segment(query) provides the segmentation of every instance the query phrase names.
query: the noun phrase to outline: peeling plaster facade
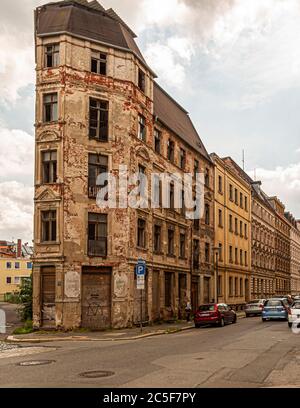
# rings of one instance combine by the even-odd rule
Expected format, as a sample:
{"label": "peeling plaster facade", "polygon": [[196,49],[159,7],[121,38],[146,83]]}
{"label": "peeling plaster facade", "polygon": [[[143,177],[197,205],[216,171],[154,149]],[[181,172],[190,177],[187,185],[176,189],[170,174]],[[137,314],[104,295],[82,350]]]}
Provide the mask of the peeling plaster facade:
{"label": "peeling plaster facade", "polygon": [[[36,145],[35,168],[35,218],[34,235],[35,249],[33,270],[34,290],[34,326],[70,329],[81,327],[87,312],[86,326],[90,324],[92,329],[123,328],[139,323],[141,316],[140,306],[142,297],[142,316],[144,321],[167,320],[183,317],[186,300],[192,300],[194,309],[204,301],[210,301],[214,298],[213,275],[214,217],[213,208],[214,171],[212,162],[174,132],[154,114],[154,74],[136,52],[68,33],[36,33]],[[208,182],[205,188],[205,201],[211,208],[208,226],[202,218],[199,230],[178,211],[161,209],[155,210],[116,209],[102,210],[97,207],[95,198],[88,198],[88,153],[107,155],[109,172],[118,176],[119,165],[127,165],[130,173],[138,172],[138,166],[143,165],[149,178],[152,172],[184,173],[178,166],[180,147],[186,150],[185,172],[193,172],[195,160],[199,161],[199,171],[208,172]],[[109,102],[109,141],[104,143],[89,138],[89,101],[91,97]],[[88,213],[107,214],[107,257],[90,257],[88,250]],[[53,183],[44,184],[42,170],[42,154],[47,151],[57,151],[57,180]],[[51,242],[43,242],[42,231],[42,212],[56,210],[56,239]],[[43,122],[43,97],[49,93],[58,93],[58,119],[49,123]],[[95,51],[105,53],[107,57],[107,76],[91,73],[91,53]],[[147,261],[146,291],[136,291],[135,267],[138,257]],[[59,66],[52,68],[45,68],[45,48],[51,44],[59,44]],[[146,220],[146,248],[137,248],[137,226],[138,218]],[[160,254],[153,251],[154,227],[157,223],[161,226],[162,240]],[[138,114],[142,114],[146,120],[147,136],[145,142],[138,139]],[[173,256],[167,256],[167,231],[170,225],[174,230],[175,251]],[[167,141],[171,138],[175,144],[175,163],[167,161]],[[161,154],[156,153],[153,146],[154,129],[161,131]],[[194,267],[193,240],[200,240],[199,268]],[[138,87],[139,68],[146,74],[146,85],[144,93]],[[185,234],[185,257],[179,258],[179,234]],[[86,311],[85,296],[94,299]],[[166,282],[172,286],[166,302]],[[205,248],[210,247],[209,260],[205,259]],[[39,8],[36,12],[36,27],[39,22]]]}

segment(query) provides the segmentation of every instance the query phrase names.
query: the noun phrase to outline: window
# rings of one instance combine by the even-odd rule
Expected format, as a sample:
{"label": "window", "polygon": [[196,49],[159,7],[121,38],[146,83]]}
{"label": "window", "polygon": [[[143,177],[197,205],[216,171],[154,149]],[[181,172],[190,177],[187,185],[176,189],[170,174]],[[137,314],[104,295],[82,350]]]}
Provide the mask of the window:
{"label": "window", "polygon": [[56,210],[53,210],[49,211],[42,211],[41,215],[42,217],[42,242],[56,242],[57,238],[57,225],[56,214]]}
{"label": "window", "polygon": [[235,218],[235,234],[238,234],[238,220],[239,219]]}
{"label": "window", "polygon": [[51,68],[58,67],[59,65],[59,52],[60,48],[59,44],[53,44],[45,46],[45,67],[47,68]]}
{"label": "window", "polygon": [[244,235],[245,239],[248,239],[248,231],[247,224],[245,224],[244,227]]}
{"label": "window", "polygon": [[32,262],[27,262],[27,269],[32,269]]}
{"label": "window", "polygon": [[6,277],[6,284],[11,284],[12,282],[12,278],[10,277]]}
{"label": "window", "polygon": [[141,91],[145,93],[146,76],[144,72],[140,69],[139,68],[138,75],[138,86]]}
{"label": "window", "polygon": [[10,262],[6,262],[6,269],[11,269],[12,267],[12,263]]}
{"label": "window", "polygon": [[107,238],[108,234],[107,221],[107,214],[88,213],[88,256],[107,256]]}
{"label": "window", "polygon": [[97,51],[93,51],[92,53],[91,62],[91,72],[94,73],[107,76],[107,54],[98,52]]}
{"label": "window", "polygon": [[205,186],[208,187],[210,186],[210,176],[209,169],[206,169],[205,172]]}
{"label": "window", "polygon": [[168,141],[167,152],[167,156],[168,160],[171,160],[169,161],[174,162],[174,153],[175,145],[173,141],[169,140]]}
{"label": "window", "polygon": [[20,262],[15,262],[15,269],[20,269]]}
{"label": "window", "polygon": [[223,213],[221,209],[219,209],[218,214],[218,223],[219,227],[221,227],[222,229],[223,225]]}
{"label": "window", "polygon": [[238,285],[238,278],[235,278],[235,295],[237,298],[239,294],[238,293],[238,288],[239,290]]}
{"label": "window", "polygon": [[244,206],[246,211],[248,211],[248,199],[246,196],[244,202],[245,200],[245,206]]}
{"label": "window", "polygon": [[196,177],[199,172],[199,162],[200,161],[196,160],[194,162],[194,175],[195,179]]}
{"label": "window", "polygon": [[193,262],[194,268],[198,269],[199,267],[199,263],[200,249],[200,245],[199,240],[194,240],[193,243]]}
{"label": "window", "polygon": [[107,101],[99,100],[90,97],[90,111],[89,134],[89,138],[94,139],[104,142],[108,142],[108,130],[109,108],[109,104]]}
{"label": "window", "polygon": [[210,262],[210,245],[209,243],[205,243],[205,262],[208,263]]}
{"label": "window", "polygon": [[180,149],[180,167],[181,169],[185,169],[186,161],[186,153],[184,149]]}
{"label": "window", "polygon": [[181,233],[180,236],[180,256],[181,258],[185,258],[186,246],[186,234]]}
{"label": "window", "polygon": [[240,236],[243,237],[243,223],[244,222],[240,221]]}
{"label": "window", "polygon": [[171,182],[170,185],[169,200],[170,200],[169,205],[170,205],[170,209],[174,210],[175,206],[175,195],[174,188],[175,190],[174,183],[175,182]]}
{"label": "window", "polygon": [[174,230],[172,229],[168,229],[168,254],[169,256],[173,256],[174,254]]}
{"label": "window", "polygon": [[245,266],[248,266],[248,254],[246,250],[245,253]]}
{"label": "window", "polygon": [[240,278],[240,296],[243,297],[244,295],[244,287],[243,280],[244,279]]}
{"label": "window", "polygon": [[219,243],[219,261],[222,262],[223,262],[223,247],[222,243]]}
{"label": "window", "polygon": [[171,307],[172,305],[172,273],[165,273],[165,307]]}
{"label": "window", "polygon": [[235,204],[238,205],[238,191],[235,187]]}
{"label": "window", "polygon": [[138,138],[143,141],[145,142],[146,140],[146,120],[144,116],[140,115],[138,115]]}
{"label": "window", "polygon": [[238,264],[238,248],[235,248],[235,264]]}
{"label": "window", "polygon": [[218,276],[218,296],[222,296],[223,289],[222,286],[222,277],[220,276]]}
{"label": "window", "polygon": [[156,153],[160,154],[161,152],[161,132],[156,129],[154,131],[154,148]]}
{"label": "window", "polygon": [[233,217],[230,213],[229,218],[229,231],[232,232],[233,232]]}
{"label": "window", "polygon": [[20,277],[14,277],[14,284],[19,285],[20,283],[20,279],[21,281]]}
{"label": "window", "polygon": [[229,195],[230,201],[233,201],[233,187],[230,183],[229,188]]}
{"label": "window", "polygon": [[146,221],[143,219],[138,219],[137,244],[138,247],[142,248],[146,248]]}
{"label": "window", "polygon": [[157,225],[155,225],[154,228],[154,252],[159,253],[161,252],[161,226]]}
{"label": "window", "polygon": [[45,94],[43,97],[43,122],[46,123],[53,122],[58,120],[58,98],[57,93],[53,93],[51,94]]}
{"label": "window", "polygon": [[162,207],[162,180],[161,180],[159,175],[155,174],[157,175],[154,175],[153,195],[153,199],[155,207],[156,208]]}
{"label": "window", "polygon": [[205,223],[206,225],[210,225],[210,209],[209,204],[205,204]]}
{"label": "window", "polygon": [[233,288],[233,279],[231,276],[229,279],[229,296],[233,296],[234,291]]}
{"label": "window", "polygon": [[243,208],[243,195],[244,194],[240,193],[240,207]]}
{"label": "window", "polygon": [[223,193],[223,181],[221,176],[218,176],[218,191],[219,193]]}
{"label": "window", "polygon": [[229,248],[229,262],[232,263],[233,263],[233,248],[231,245]]}
{"label": "window", "polygon": [[57,151],[45,151],[47,152],[42,152],[42,175],[43,183],[46,184],[56,183],[57,181]]}
{"label": "window", "polygon": [[243,252],[244,251],[240,250],[240,265],[243,265]]}
{"label": "window", "polygon": [[89,154],[88,159],[88,195],[91,199],[96,197],[98,192],[106,185],[106,183],[99,185],[97,184],[97,180],[98,176],[104,173],[108,173],[108,157],[106,156],[95,154]]}

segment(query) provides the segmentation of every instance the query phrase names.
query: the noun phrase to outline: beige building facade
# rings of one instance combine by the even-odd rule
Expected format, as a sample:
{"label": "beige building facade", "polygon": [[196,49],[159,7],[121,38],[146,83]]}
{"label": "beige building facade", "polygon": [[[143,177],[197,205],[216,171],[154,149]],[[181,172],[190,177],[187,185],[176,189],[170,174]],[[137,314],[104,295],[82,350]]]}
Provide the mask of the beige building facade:
{"label": "beige building facade", "polygon": [[290,231],[290,243],[291,265],[291,295],[296,296],[294,295],[300,296],[300,221],[295,219],[292,214],[288,213],[287,212],[286,217],[290,223],[291,228]]}
{"label": "beige building facade", "polygon": [[219,302],[223,302],[241,309],[250,298],[251,294],[250,282],[251,274],[251,186],[240,176],[236,170],[234,161],[230,158],[222,159],[215,154],[210,155],[215,163],[215,259],[218,264],[215,280],[216,295]]}
{"label": "beige building facade", "polygon": [[[111,10],[105,10],[100,4],[74,1],[67,1],[48,4],[37,9],[35,14],[37,90],[36,97],[36,135],[34,261],[34,327],[85,327],[90,329],[121,328],[144,322],[176,319],[183,316],[186,302],[191,299],[194,306],[213,299],[213,261],[214,227],[213,202],[214,177],[213,164],[195,129],[187,112],[155,83],[155,74],[148,66],[136,45],[134,32]],[[149,182],[149,196],[156,195],[159,203],[163,194],[168,194],[171,204],[176,194],[170,183],[167,192],[159,185],[155,191],[150,189],[150,180],[153,173],[168,174],[202,173],[204,180],[204,214],[200,221],[188,219],[183,210],[173,205],[168,208],[131,208],[125,205],[112,208],[100,209],[96,200],[99,189],[97,178],[101,173],[109,173],[119,179],[121,175],[120,166],[127,166],[129,174],[144,174]],[[138,259],[145,259],[147,266],[145,291],[137,290],[135,267]],[[117,200],[119,204],[120,192],[118,189]]]}

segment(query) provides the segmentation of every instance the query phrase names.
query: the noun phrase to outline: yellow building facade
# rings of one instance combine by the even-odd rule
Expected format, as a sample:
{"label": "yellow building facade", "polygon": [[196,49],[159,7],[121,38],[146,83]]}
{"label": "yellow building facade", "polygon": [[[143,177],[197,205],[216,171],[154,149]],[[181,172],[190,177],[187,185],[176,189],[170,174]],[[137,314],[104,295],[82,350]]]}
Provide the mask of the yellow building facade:
{"label": "yellow building facade", "polygon": [[241,177],[235,169],[236,163],[230,158],[222,159],[215,154],[211,154],[212,158],[215,164],[215,246],[214,250],[215,254],[215,297],[218,302],[223,302],[233,306],[241,310],[243,306],[250,298],[251,294],[251,197],[251,187],[249,183]]}
{"label": "yellow building facade", "polygon": [[5,295],[10,294],[16,293],[20,290],[20,286],[23,278],[30,278],[32,271],[32,263],[30,259],[5,257],[6,258],[0,258],[0,300],[4,299]]}

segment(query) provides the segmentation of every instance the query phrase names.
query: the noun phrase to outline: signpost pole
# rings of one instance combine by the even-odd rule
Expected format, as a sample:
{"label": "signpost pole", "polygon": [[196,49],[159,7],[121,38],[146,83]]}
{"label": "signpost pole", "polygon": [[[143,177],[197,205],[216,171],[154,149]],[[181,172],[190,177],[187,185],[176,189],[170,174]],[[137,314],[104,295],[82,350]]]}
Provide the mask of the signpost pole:
{"label": "signpost pole", "polygon": [[137,289],[140,290],[140,325],[141,333],[143,330],[143,292],[145,289],[145,281],[146,267],[146,263],[143,259],[139,259],[136,266],[137,284]]}
{"label": "signpost pole", "polygon": [[141,313],[140,324],[141,334],[143,331],[143,320],[142,316],[143,308],[142,303],[143,305],[143,290],[141,290]]}

